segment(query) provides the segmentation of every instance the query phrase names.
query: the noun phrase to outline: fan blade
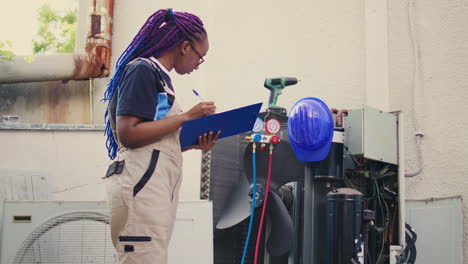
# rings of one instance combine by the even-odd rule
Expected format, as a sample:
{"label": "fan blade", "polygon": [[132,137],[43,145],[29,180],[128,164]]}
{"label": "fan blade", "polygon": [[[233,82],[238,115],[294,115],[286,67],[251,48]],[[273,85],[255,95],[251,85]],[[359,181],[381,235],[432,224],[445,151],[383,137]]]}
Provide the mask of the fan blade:
{"label": "fan blade", "polygon": [[[297,159],[293,150],[289,142],[285,141],[280,141],[279,143],[275,144],[272,156],[272,165],[271,188],[276,189],[289,182],[299,181],[303,181],[305,168],[305,164]],[[257,183],[265,186],[267,178],[269,159],[270,158],[268,148],[262,151],[260,144],[257,144],[256,154],[257,176]],[[252,154],[252,143],[249,143],[244,152],[244,170],[249,181],[253,181]]]}
{"label": "fan blade", "polygon": [[270,255],[275,256],[281,256],[287,253],[291,248],[293,244],[294,240],[294,229],[292,220],[286,207],[279,196],[275,192],[271,191],[269,193],[268,206],[268,210],[270,217],[271,231],[267,243],[267,248]]}
{"label": "fan blade", "polygon": [[216,226],[217,229],[223,229],[228,228],[237,224],[242,221],[250,215],[251,211],[251,198],[249,195],[250,185],[245,175],[243,175],[238,186],[229,198],[228,198],[220,218]]}

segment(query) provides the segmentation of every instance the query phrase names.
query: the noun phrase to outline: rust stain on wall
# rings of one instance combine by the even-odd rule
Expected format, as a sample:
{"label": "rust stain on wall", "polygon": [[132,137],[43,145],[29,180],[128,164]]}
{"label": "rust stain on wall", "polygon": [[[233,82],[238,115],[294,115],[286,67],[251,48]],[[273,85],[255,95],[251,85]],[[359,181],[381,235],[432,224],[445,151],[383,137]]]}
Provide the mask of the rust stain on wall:
{"label": "rust stain on wall", "polygon": [[47,101],[47,123],[65,124],[69,123],[82,124],[90,124],[89,115],[89,99],[87,90],[88,82],[79,81],[74,83],[79,86],[63,88],[64,84],[60,82],[49,82],[45,90],[47,98],[44,99]]}
{"label": "rust stain on wall", "polygon": [[70,81],[66,83],[59,81],[53,81],[49,82],[43,82],[4,84],[0,84],[0,103],[3,105],[0,108],[0,116],[7,115],[13,115],[20,116],[20,123],[82,124],[90,124],[90,119],[89,96],[88,90],[89,86],[89,81]]}
{"label": "rust stain on wall", "polygon": [[61,92],[58,87],[56,87],[52,82],[48,84],[52,84],[45,89],[44,90],[46,91],[48,104],[48,114],[47,123],[66,123],[66,116],[69,109],[67,100],[61,100],[64,92],[66,94],[67,88],[65,91]]}

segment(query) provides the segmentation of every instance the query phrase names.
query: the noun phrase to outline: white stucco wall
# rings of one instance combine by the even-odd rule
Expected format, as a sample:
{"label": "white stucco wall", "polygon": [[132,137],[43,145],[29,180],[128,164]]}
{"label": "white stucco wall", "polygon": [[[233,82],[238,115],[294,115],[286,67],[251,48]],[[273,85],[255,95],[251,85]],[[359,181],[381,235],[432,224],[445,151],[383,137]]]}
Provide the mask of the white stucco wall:
{"label": "white stucco wall", "polygon": [[[408,1],[389,1],[389,69],[391,93],[390,101],[392,109],[402,109],[405,117],[406,125],[405,129],[406,137],[405,142],[407,171],[416,171],[419,167],[417,156],[417,146],[414,135],[416,127],[425,135],[421,147],[425,170],[419,175],[406,180],[406,195],[408,199],[420,199],[458,195],[462,195],[464,215],[464,264],[468,263],[468,164],[465,160],[468,156],[468,142],[465,138],[468,128],[468,124],[465,120],[465,114],[468,110],[467,102],[468,98],[468,1],[446,0],[433,0],[429,1],[412,0]],[[415,112],[416,122],[412,120]],[[413,104],[413,93],[415,100]]]}
{"label": "white stucco wall", "polygon": [[[112,61],[113,65],[149,16],[156,10],[169,7],[197,14],[204,22],[210,39],[210,49],[205,62],[198,70],[187,76],[179,76],[173,71],[171,75],[178,97],[181,101],[183,108],[187,109],[199,102],[190,89],[198,90],[204,99],[215,101],[219,111],[223,111],[257,102],[264,102],[265,109],[270,92],[263,86],[265,78],[283,76],[297,77],[301,81],[296,85],[285,88],[277,103],[289,109],[297,100],[307,96],[319,97],[332,106],[343,108],[357,107],[364,104],[366,79],[365,74],[365,5],[360,1],[291,1],[237,1],[233,2],[219,1],[157,1],[142,0],[135,3],[128,1],[116,1],[114,10],[113,51]],[[184,154],[184,179],[182,197],[189,199],[198,199],[200,152],[190,151]],[[105,105],[99,102],[108,79],[94,79],[93,84],[95,90],[94,107],[94,121],[101,122]]]}
{"label": "white stucco wall", "polygon": [[[423,173],[407,180],[406,198],[425,198],[458,195],[464,197],[464,255],[468,257],[468,198],[467,172],[468,141],[463,138],[468,128],[463,115],[467,112],[468,86],[468,0],[348,1],[330,0],[302,1],[214,1],[159,1],[142,0],[138,1],[115,1],[112,62],[114,63],[149,15],[157,9],[169,7],[198,14],[205,23],[211,44],[210,51],[199,71],[187,76],[172,75],[175,88],[184,108],[189,108],[198,101],[190,90],[194,87],[206,99],[214,100],[221,111],[257,102],[268,102],[268,91],[262,86],[266,77],[293,76],[302,80],[299,84],[286,88],[278,103],[288,109],[299,99],[308,96],[319,97],[335,108],[356,108],[368,104],[387,110],[402,110],[406,125],[405,130],[406,163],[408,172],[418,169],[412,114],[415,110],[417,123],[424,136],[422,147],[424,166]],[[104,186],[99,179],[108,164],[102,132],[0,131],[0,140],[3,149],[0,153],[0,167],[28,170],[46,170],[54,199],[75,200],[105,200]],[[198,200],[200,153],[194,151],[184,154],[184,179],[181,196],[185,200]],[[94,122],[102,125],[104,105],[99,102],[109,79],[93,79],[94,96]],[[412,74],[418,61],[419,74]],[[419,57],[415,56],[413,45],[419,49]],[[411,100],[414,88],[416,96],[415,103]],[[408,10],[408,3],[415,3],[414,8]]]}
{"label": "white stucco wall", "polygon": [[[49,198],[55,200],[68,200],[87,201],[106,200],[105,181],[101,179],[105,174],[110,161],[107,156],[107,151],[104,146],[105,138],[102,131],[54,131],[32,130],[0,130],[0,139],[2,143],[2,150],[0,154],[0,176],[33,175],[44,176],[48,184]],[[183,184],[181,196],[181,200],[199,200],[200,172],[200,161],[195,151],[184,155],[185,161],[184,173],[186,180]]]}
{"label": "white stucco wall", "polygon": [[[220,111],[257,102],[266,102],[270,92],[262,86],[265,78],[280,76],[296,76],[302,81],[297,85],[286,88],[278,103],[288,108],[299,99],[305,96],[314,96],[322,98],[331,105],[338,105],[348,107],[359,105],[364,102],[365,71],[364,73],[365,51],[364,4],[359,1],[344,2],[340,1],[263,1],[237,1],[233,2],[207,1],[196,2],[184,1],[140,1],[136,4],[125,1],[116,1],[114,22],[113,55],[112,59],[114,63],[150,14],[157,9],[171,6],[176,10],[184,10],[199,15],[205,23],[210,39],[210,50],[205,62],[200,69],[189,76],[178,76],[174,71],[172,75],[177,93],[187,109],[199,100],[192,94],[191,89],[195,88],[207,99],[215,100]],[[102,94],[106,82],[95,80],[96,94]],[[96,121],[102,118],[97,111]],[[97,104],[98,109],[104,106]]]}
{"label": "white stucco wall", "polygon": [[64,200],[93,201],[106,199],[104,185],[100,178],[105,174],[107,163],[107,154],[102,144],[102,131],[82,131],[78,132],[68,131],[34,131],[28,130],[18,131],[0,130],[0,138],[2,139],[1,166],[2,177],[8,174],[15,177],[15,171],[24,174],[30,173],[44,176],[48,184],[49,198],[56,200]]}

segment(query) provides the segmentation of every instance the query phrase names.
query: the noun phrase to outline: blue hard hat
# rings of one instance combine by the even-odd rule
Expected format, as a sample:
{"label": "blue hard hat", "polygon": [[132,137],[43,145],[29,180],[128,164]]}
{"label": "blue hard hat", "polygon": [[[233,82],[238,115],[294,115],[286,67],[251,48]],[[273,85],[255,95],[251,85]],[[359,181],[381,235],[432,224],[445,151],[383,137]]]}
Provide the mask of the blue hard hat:
{"label": "blue hard hat", "polygon": [[304,162],[314,162],[324,160],[328,155],[332,143],[334,127],[334,122],[331,112],[326,104],[320,99],[312,97],[306,97],[296,102],[291,109],[288,121],[288,134],[289,140],[298,159]]}

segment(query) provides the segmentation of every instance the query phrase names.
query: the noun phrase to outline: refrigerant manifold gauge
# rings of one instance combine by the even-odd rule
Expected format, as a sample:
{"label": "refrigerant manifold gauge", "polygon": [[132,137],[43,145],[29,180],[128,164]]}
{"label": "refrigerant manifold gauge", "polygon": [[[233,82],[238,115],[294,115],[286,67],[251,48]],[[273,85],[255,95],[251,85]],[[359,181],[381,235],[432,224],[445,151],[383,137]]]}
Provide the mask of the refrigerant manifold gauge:
{"label": "refrigerant manifold gauge", "polygon": [[269,119],[265,124],[265,128],[267,132],[267,133],[272,134],[277,134],[280,130],[281,126],[279,121],[276,119]]}
{"label": "refrigerant manifold gauge", "polygon": [[256,121],[252,130],[252,132],[258,133],[262,131],[264,127],[264,123],[262,119],[261,118],[257,117]]}

